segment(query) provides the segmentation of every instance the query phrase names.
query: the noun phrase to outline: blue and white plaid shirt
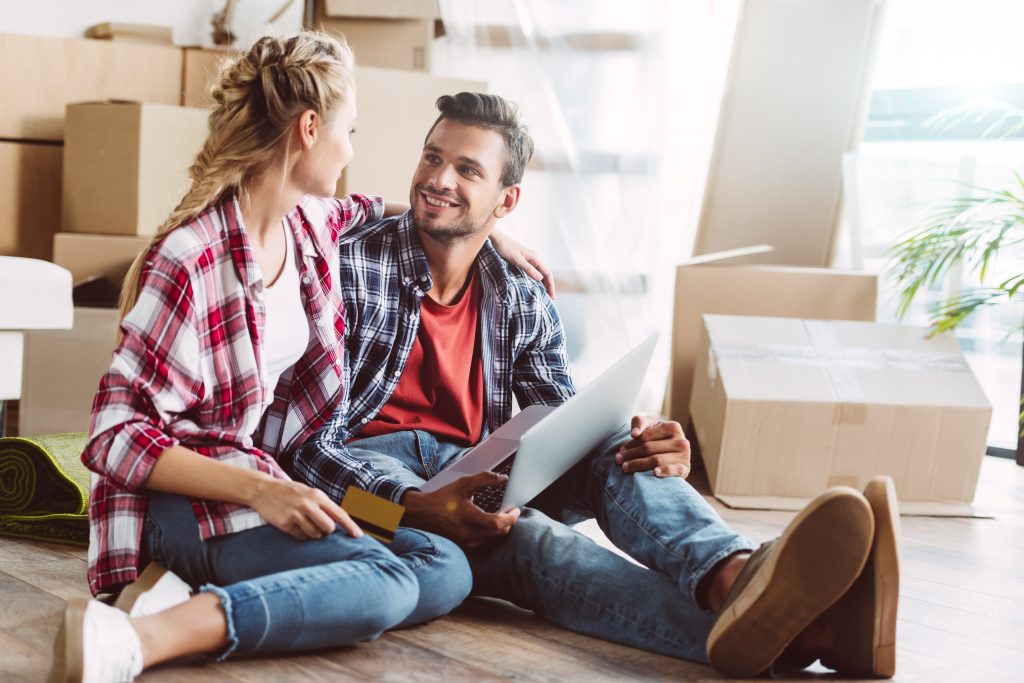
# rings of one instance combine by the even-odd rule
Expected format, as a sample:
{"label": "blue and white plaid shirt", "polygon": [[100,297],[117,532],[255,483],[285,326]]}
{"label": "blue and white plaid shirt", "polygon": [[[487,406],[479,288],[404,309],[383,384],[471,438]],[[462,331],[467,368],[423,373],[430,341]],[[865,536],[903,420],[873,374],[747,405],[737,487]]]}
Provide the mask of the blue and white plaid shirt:
{"label": "blue and white plaid shirt", "polygon": [[[340,286],[346,321],[346,396],[335,415],[299,450],[291,467],[296,478],[325,491],[333,500],[340,500],[350,484],[397,502],[410,485],[396,481],[353,455],[344,445],[387,404],[398,384],[418,331],[421,300],[433,286],[429,267],[409,211],[401,217],[390,218],[342,237],[340,248]],[[477,258],[483,292],[480,322],[484,376],[485,414],[484,435],[511,419],[513,393],[521,407],[534,404],[559,405],[576,392],[569,373],[562,323],[542,285],[502,260],[488,240]]]}

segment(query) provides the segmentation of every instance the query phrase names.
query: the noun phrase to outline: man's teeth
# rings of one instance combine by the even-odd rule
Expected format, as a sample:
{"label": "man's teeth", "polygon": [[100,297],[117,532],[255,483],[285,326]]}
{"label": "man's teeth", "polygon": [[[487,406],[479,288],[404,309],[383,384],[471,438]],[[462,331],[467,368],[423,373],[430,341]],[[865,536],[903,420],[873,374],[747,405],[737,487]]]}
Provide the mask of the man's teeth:
{"label": "man's teeth", "polygon": [[424,195],[424,199],[429,205],[437,207],[449,207],[453,205],[452,203],[446,201],[433,198],[429,196]]}

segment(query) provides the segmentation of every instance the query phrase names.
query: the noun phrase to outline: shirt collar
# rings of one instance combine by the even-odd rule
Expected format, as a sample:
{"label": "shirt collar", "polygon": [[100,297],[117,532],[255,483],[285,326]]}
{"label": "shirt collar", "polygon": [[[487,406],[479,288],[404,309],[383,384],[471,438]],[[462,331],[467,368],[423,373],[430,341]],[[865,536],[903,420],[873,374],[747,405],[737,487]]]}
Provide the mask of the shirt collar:
{"label": "shirt collar", "polygon": [[247,234],[245,230],[239,202],[236,195],[233,191],[223,205],[223,222],[225,226],[231,255],[241,281],[248,288],[252,288],[262,281],[262,275],[254,260]]}
{"label": "shirt collar", "polygon": [[[399,218],[397,229],[397,238],[399,255],[398,274],[403,285],[419,288],[425,295],[433,286],[429,266],[418,233],[413,222],[412,211],[409,210]],[[509,293],[509,280],[511,276],[507,264],[498,254],[490,240],[486,240],[477,257],[476,264],[484,279],[488,280],[501,300],[507,300]]]}

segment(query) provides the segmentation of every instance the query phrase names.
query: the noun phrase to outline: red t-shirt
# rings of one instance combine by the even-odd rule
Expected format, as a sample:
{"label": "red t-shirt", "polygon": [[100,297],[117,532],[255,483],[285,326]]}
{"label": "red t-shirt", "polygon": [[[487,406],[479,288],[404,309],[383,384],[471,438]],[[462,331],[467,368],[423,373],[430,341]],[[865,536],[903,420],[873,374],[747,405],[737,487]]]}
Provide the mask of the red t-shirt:
{"label": "red t-shirt", "polygon": [[357,438],[361,438],[414,429],[426,431],[446,441],[471,446],[479,441],[483,424],[483,369],[478,321],[481,297],[479,278],[474,268],[463,291],[452,305],[443,305],[426,296],[421,299],[421,318],[419,330],[402,375],[392,396],[375,418],[360,431]]}

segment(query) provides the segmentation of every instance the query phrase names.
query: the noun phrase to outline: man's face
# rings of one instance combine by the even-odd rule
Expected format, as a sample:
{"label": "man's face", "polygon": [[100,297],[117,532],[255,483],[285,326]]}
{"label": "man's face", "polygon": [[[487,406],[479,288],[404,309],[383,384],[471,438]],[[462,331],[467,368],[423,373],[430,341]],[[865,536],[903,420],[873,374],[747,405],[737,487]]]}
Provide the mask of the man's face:
{"label": "man's face", "polygon": [[507,189],[501,187],[500,181],[505,155],[505,146],[502,137],[494,131],[445,119],[439,122],[427,139],[412,182],[410,201],[416,228],[441,244],[452,244],[469,238],[492,227],[504,203]]}

